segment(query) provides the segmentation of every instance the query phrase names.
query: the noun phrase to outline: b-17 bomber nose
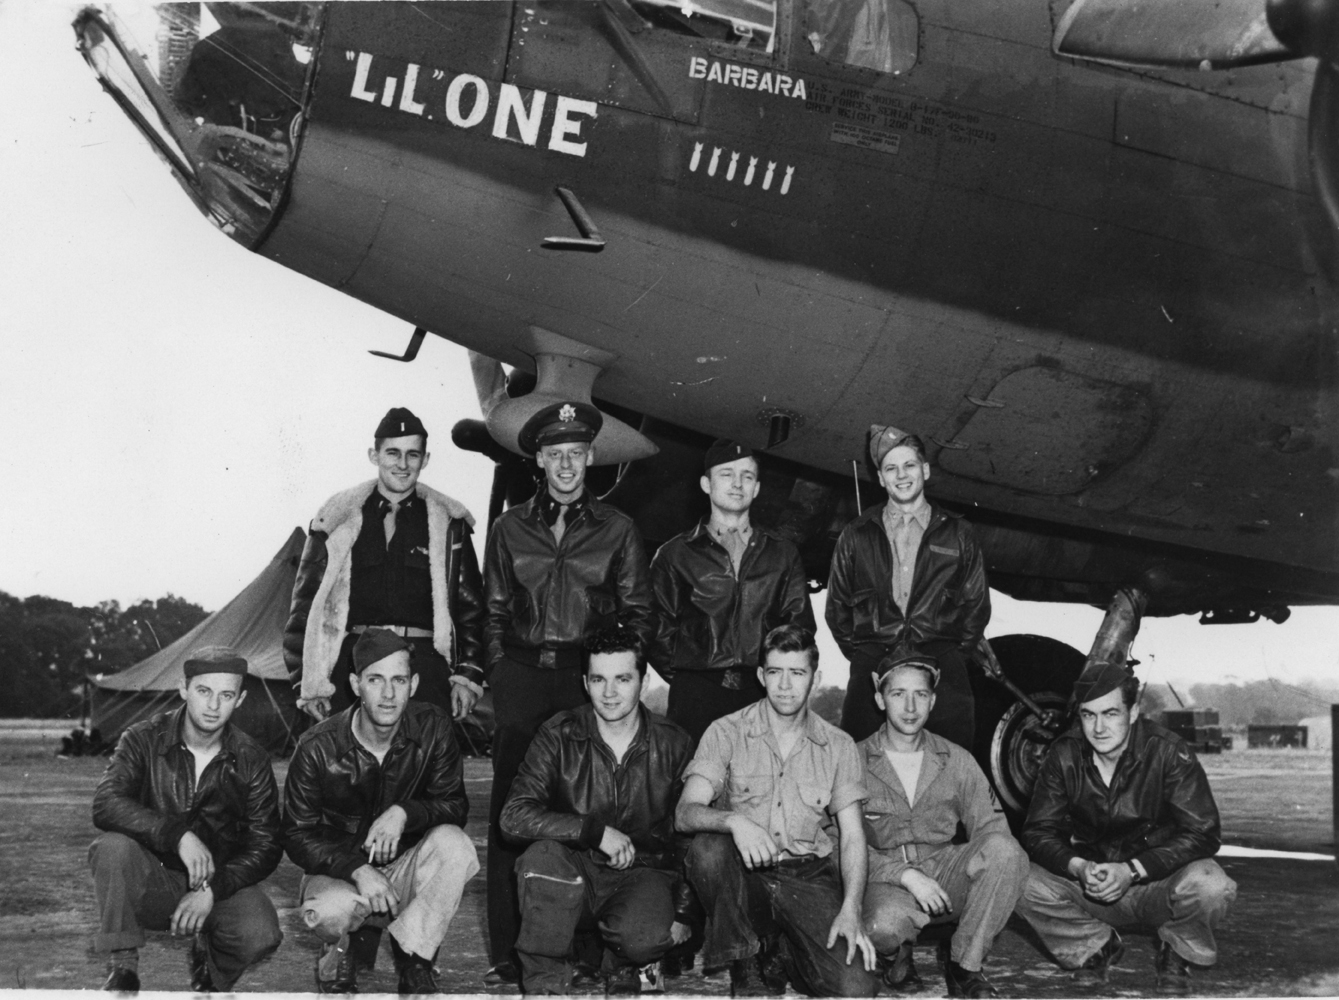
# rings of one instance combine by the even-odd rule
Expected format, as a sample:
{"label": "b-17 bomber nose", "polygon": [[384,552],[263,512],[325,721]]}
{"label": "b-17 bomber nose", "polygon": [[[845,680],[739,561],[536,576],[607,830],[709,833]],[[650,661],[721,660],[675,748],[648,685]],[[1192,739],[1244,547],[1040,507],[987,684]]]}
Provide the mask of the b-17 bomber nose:
{"label": "b-17 bomber nose", "polygon": [[266,230],[281,203],[292,168],[315,39],[320,4],[176,3],[148,4],[120,3],[108,8],[85,7],[73,23],[80,50],[102,84],[168,164],[204,212],[223,232],[251,247]]}

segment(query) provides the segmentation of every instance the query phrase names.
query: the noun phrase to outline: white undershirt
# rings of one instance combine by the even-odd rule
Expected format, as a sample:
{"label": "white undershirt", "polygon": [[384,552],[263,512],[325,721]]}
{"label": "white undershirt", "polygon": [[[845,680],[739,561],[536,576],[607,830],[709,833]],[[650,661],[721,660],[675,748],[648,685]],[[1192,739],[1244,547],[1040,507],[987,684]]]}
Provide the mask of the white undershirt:
{"label": "white undershirt", "polygon": [[906,793],[909,804],[914,804],[919,776],[923,760],[924,751],[906,752],[900,752],[886,749],[885,753],[888,760],[898,777]]}
{"label": "white undershirt", "polygon": [[218,746],[211,750],[200,750],[187,746],[194,759],[195,765],[193,788],[193,792],[205,770],[207,766],[219,753]]}

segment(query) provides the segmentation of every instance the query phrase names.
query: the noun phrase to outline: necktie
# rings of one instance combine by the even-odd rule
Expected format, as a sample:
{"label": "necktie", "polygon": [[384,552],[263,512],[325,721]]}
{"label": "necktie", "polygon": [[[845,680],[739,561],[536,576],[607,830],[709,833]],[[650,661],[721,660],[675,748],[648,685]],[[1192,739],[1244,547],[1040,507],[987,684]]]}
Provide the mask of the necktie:
{"label": "necktie", "polygon": [[396,517],[399,505],[398,503],[390,502],[383,521],[384,533],[387,546],[390,544],[395,532],[396,522]]}
{"label": "necktie", "polygon": [[556,518],[551,530],[552,530],[556,542],[560,544],[566,529],[566,516],[568,512],[567,506],[559,504]]}

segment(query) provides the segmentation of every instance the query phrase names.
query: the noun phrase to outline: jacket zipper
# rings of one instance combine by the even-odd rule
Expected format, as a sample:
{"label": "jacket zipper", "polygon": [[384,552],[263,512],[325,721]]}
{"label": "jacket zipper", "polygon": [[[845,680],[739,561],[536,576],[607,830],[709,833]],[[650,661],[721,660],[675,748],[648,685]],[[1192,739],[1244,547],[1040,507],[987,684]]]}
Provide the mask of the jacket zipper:
{"label": "jacket zipper", "polygon": [[567,879],[537,872],[524,872],[521,876],[525,879],[539,879],[567,885],[579,885],[583,884],[583,880],[580,876],[574,879]]}

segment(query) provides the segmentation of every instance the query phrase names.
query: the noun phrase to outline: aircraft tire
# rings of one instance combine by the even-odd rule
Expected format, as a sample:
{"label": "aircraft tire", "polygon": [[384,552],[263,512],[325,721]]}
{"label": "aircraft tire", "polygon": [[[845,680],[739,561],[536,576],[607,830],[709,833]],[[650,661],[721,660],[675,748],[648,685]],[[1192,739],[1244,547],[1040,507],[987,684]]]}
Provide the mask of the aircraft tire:
{"label": "aircraft tire", "polygon": [[[1030,801],[1033,781],[1049,743],[1038,734],[1035,717],[1009,690],[974,667],[971,674],[975,704],[974,756],[991,782],[1016,834],[1020,828]],[[1076,648],[1046,636],[1018,634],[993,638],[989,642],[1006,676],[1045,710],[1048,724],[1057,729],[1067,724],[1066,707],[1074,684],[1087,658]]]}

